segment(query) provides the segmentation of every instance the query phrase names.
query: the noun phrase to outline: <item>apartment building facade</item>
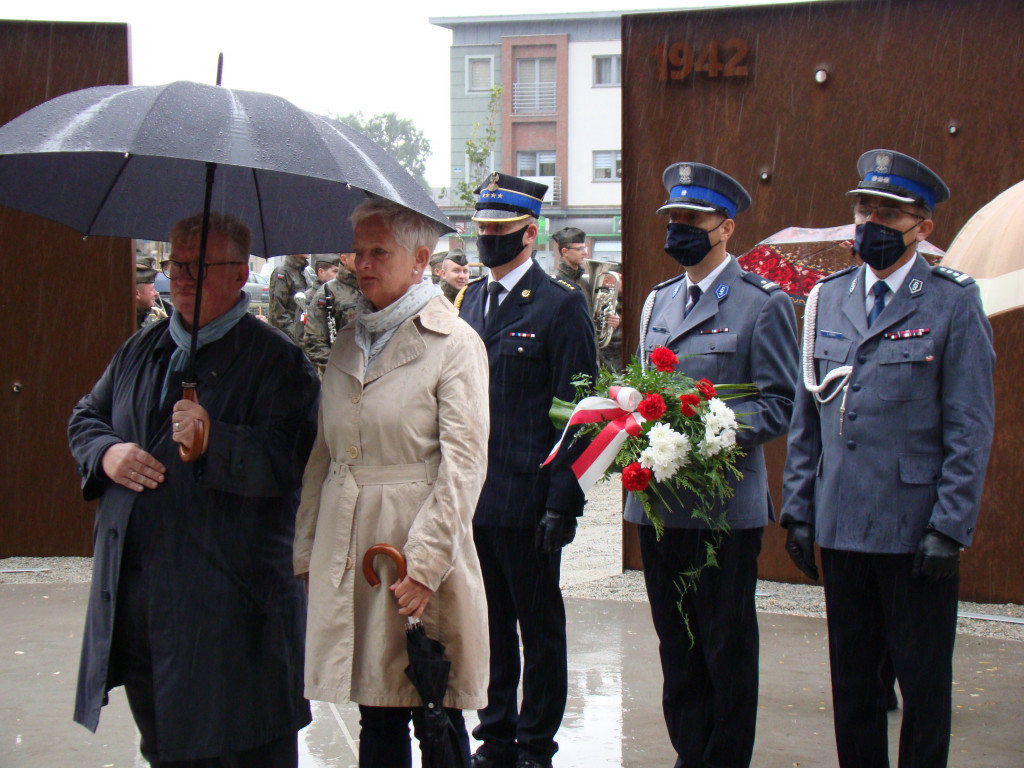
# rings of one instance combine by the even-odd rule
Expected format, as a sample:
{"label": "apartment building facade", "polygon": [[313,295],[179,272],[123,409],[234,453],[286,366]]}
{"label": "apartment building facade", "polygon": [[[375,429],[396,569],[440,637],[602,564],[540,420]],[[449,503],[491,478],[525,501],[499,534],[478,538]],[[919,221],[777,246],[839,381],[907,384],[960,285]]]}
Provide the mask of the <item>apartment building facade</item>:
{"label": "apartment building facade", "polygon": [[[433,18],[430,23],[453,31],[451,54],[451,190],[441,206],[463,234],[463,246],[472,252],[475,233],[469,206],[456,195],[460,185],[476,186],[493,169],[538,180],[550,187],[543,206],[538,256],[550,270],[554,265],[552,253],[548,252],[548,235],[566,226],[575,226],[587,232],[593,258],[617,262],[621,260],[620,232],[622,159],[621,146],[621,13],[617,12],[510,16]],[[495,138],[491,154],[475,166],[467,155],[467,141],[484,139],[493,87],[501,85],[501,95],[493,114]]]}

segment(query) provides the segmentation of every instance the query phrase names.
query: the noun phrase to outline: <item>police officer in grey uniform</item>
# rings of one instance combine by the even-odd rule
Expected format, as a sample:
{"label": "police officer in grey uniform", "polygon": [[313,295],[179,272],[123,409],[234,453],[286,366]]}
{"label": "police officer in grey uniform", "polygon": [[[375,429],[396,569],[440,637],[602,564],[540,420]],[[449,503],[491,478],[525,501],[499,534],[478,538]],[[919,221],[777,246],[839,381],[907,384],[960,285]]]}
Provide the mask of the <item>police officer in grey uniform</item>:
{"label": "police officer in grey uniform", "polygon": [[704,562],[705,545],[713,535],[706,524],[690,516],[697,499],[678,490],[682,503],[666,507],[652,499],[667,527],[659,541],[638,500],[628,497],[624,519],[638,524],[645,579],[660,649],[664,677],[663,710],[670,737],[678,756],[675,766],[748,766],[752,755],[756,724],[759,640],[754,597],[763,528],[773,516],[762,446],[788,430],[798,372],[798,347],[794,312],[790,298],[770,281],[741,269],[726,248],[735,230],[734,216],[750,206],[750,197],[740,184],[720,170],[698,163],[684,162],[671,165],[662,174],[669,199],[657,210],[669,218],[665,251],[685,269],[683,274],[656,287],[648,297],[641,316],[640,357],[647,362],[656,346],[666,346],[680,357],[679,370],[694,379],[707,378],[713,383],[753,383],[757,393],[730,403],[744,427],[737,432],[737,442],[747,454],[736,463],[744,478],[731,483],[735,495],[710,513],[713,520],[724,517],[729,526],[718,551],[718,567],[703,570],[696,589],[684,595],[681,613],[677,586],[681,573]]}
{"label": "police officer in grey uniform", "polygon": [[888,649],[905,702],[899,752],[899,768],[946,765],[950,738],[952,657],[955,637],[960,549],[972,543],[994,424],[992,333],[972,277],[948,268],[929,266],[916,248],[933,230],[932,209],[950,196],[941,178],[917,160],[892,150],[871,150],[857,161],[862,181],[851,191],[856,229],[854,249],[865,263],[821,279],[809,297],[805,316],[803,385],[799,388],[788,447],[781,522],[787,529],[787,549],[800,571],[817,580],[813,543],[820,545],[827,611],[836,740],[840,767],[888,765],[886,706],[879,667]]}
{"label": "police officer in grey uniform", "polygon": [[[478,227],[477,245],[480,259],[490,271],[487,278],[469,282],[461,297],[460,314],[483,338],[489,359],[490,430],[487,477],[475,511],[473,530],[488,602],[490,669],[487,706],[479,712],[480,723],[472,735],[483,743],[471,760],[473,768],[549,768],[558,746],[554,738],[563,717],[567,694],[567,645],[564,606],[559,586],[561,549],[572,541],[586,499],[570,466],[586,446],[584,440],[559,454],[545,469],[540,466],[560,436],[548,417],[553,396],[572,401],[575,391],[571,380],[580,373],[595,377],[597,367],[592,325],[583,296],[572,284],[548,274],[531,258],[545,185],[497,172],[475,191],[480,196],[473,218]],[[522,703],[516,695],[522,675]],[[520,636],[524,662],[520,662]]]}

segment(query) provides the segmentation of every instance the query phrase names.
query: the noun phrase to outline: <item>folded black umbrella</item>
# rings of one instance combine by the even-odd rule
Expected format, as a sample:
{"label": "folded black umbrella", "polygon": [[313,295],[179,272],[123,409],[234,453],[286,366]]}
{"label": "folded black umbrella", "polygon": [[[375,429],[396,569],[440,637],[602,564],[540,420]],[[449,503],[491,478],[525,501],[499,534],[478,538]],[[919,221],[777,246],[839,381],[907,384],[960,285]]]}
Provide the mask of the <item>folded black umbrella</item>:
{"label": "folded black umbrella", "polygon": [[[464,761],[460,754],[462,747],[456,730],[444,708],[443,702],[449,679],[451,662],[444,658],[445,645],[428,637],[419,619],[409,618],[406,632],[407,650],[410,664],[403,671],[415,687],[423,702],[424,727],[419,734],[422,768],[462,768]],[[378,587],[381,581],[373,569],[373,559],[378,554],[387,555],[395,562],[400,580],[406,576],[405,558],[398,549],[390,545],[376,544],[368,549],[363,560],[364,575],[371,586]]]}

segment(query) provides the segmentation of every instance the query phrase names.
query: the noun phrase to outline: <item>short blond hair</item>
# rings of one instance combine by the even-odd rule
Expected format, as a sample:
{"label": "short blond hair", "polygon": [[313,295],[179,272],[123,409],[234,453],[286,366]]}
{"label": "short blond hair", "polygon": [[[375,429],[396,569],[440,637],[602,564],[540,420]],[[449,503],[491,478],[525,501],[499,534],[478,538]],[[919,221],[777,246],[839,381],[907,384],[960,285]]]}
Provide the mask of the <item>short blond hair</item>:
{"label": "short blond hair", "polygon": [[431,254],[436,247],[441,233],[441,226],[432,219],[392,201],[382,198],[370,198],[355,208],[350,218],[353,228],[373,217],[379,217],[396,242],[412,254],[421,247],[426,247]]}
{"label": "short blond hair", "polygon": [[[247,263],[250,252],[251,242],[251,230],[242,220],[234,216],[211,210],[209,214],[209,232],[215,232],[223,236],[235,251],[238,258]],[[202,230],[203,213],[199,213],[178,221],[172,228],[169,235],[169,240],[172,244],[177,241],[186,241],[201,238]]]}

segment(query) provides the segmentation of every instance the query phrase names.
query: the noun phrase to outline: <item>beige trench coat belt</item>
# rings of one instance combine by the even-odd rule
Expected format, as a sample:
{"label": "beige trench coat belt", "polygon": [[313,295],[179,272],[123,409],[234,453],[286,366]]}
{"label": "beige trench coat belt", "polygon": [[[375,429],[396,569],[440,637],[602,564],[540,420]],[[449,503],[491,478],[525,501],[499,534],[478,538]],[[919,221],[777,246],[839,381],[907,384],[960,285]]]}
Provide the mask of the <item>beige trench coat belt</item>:
{"label": "beige trench coat belt", "polygon": [[343,462],[335,461],[332,471],[339,471],[344,465],[348,468],[358,486],[401,484],[419,482],[434,483],[437,477],[439,468],[438,462],[422,462],[414,464],[374,465],[350,465]]}

